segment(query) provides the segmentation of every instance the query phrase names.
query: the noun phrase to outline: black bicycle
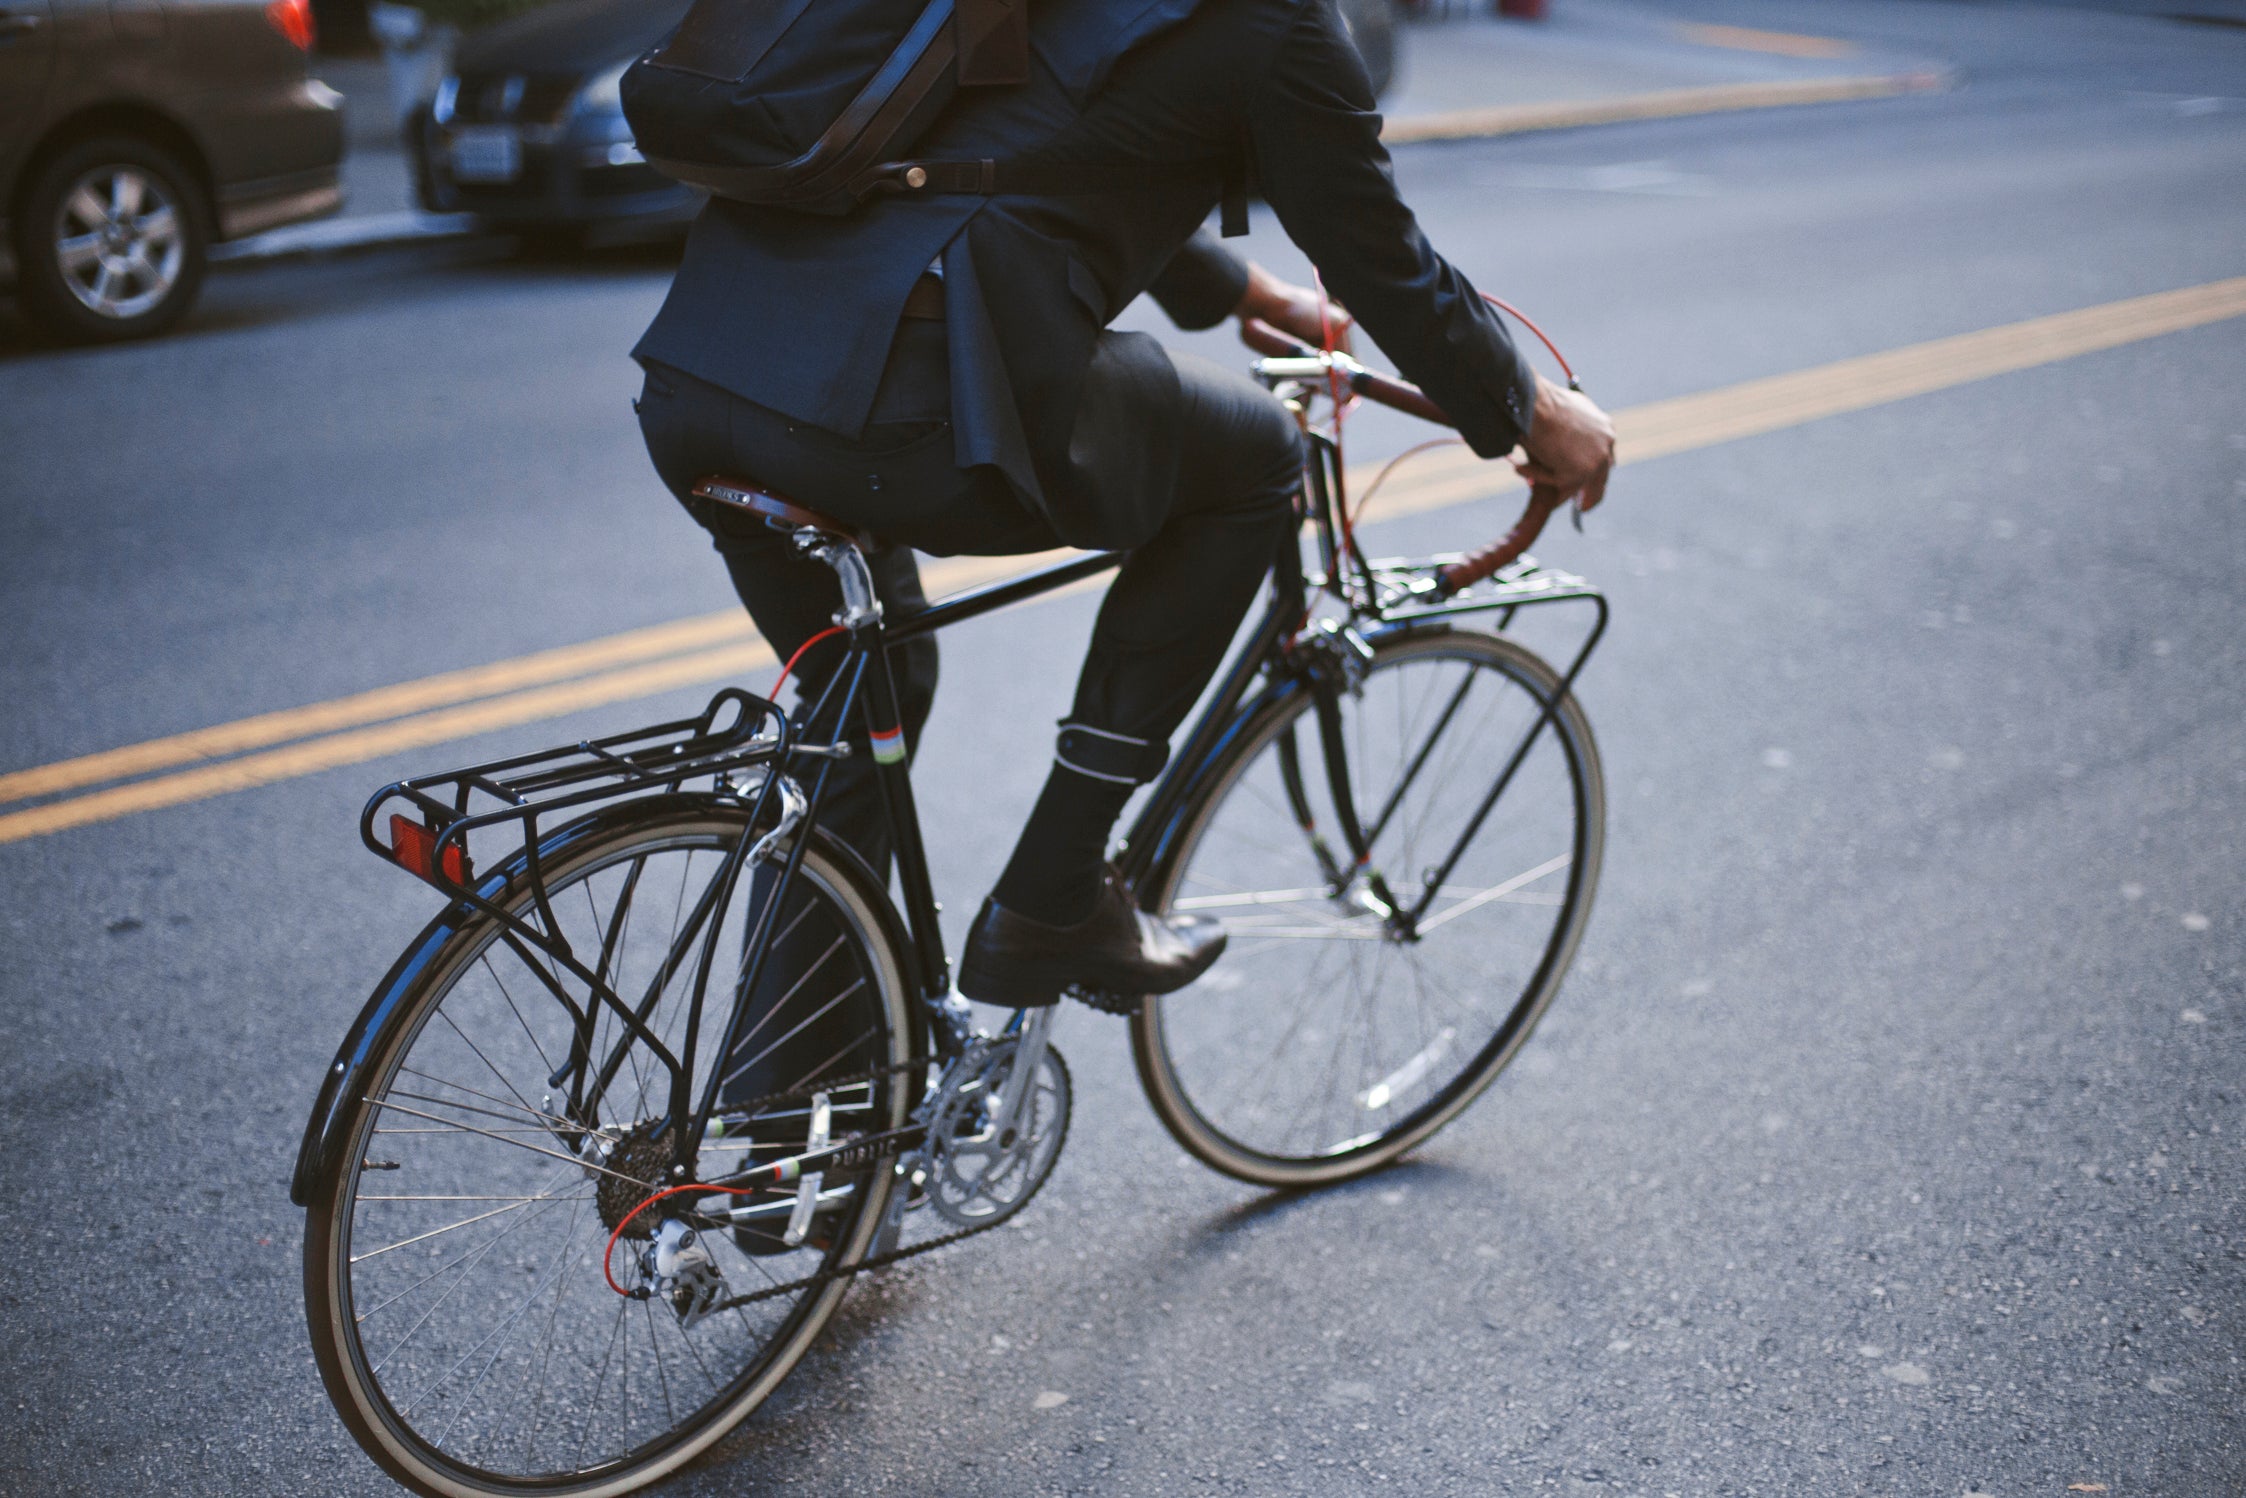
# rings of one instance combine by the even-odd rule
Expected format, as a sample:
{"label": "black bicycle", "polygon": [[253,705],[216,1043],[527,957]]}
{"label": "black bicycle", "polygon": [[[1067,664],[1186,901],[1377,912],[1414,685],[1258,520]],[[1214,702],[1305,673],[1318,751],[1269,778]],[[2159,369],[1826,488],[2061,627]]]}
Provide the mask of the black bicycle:
{"label": "black bicycle", "polygon": [[[760,513],[839,577],[850,655],[818,700],[792,720],[770,701],[728,688],[695,718],[392,784],[367,804],[362,839],[449,899],[379,985],[322,1083],[291,1189],[307,1213],[305,1284],[312,1341],[329,1393],[354,1437],[398,1481],[433,1494],[621,1494],[656,1480],[711,1446],[766,1399],[820,1333],[856,1275],[988,1229],[1017,1212],[1048,1176],[1065,1140],[1072,1088],[1043,1008],[986,1032],[952,989],[905,763],[886,647],[1097,574],[1118,559],[1089,555],[885,619],[858,544],[846,530],[745,484],[712,478],[700,493]],[[1179,1143],[1214,1169],[1271,1188],[1335,1183],[1383,1167],[1454,1119],[1505,1068],[1555,994],[1585,928],[1600,867],[1605,795],[1591,728],[1571,688],[1607,622],[1597,589],[1524,554],[1548,508],[1535,504],[1511,537],[1468,556],[1368,560],[1357,544],[1335,444],[1313,429],[1303,506],[1315,542],[1307,565],[1275,574],[1269,606],[1135,820],[1117,863],[1147,910],[1215,913],[1231,933],[1227,957],[1190,989],[1161,999],[1086,995],[1127,1013],[1146,1096]],[[866,727],[891,817],[901,906],[860,858],[819,827],[819,804],[850,722]],[[1440,420],[1416,389],[1263,331],[1258,375],[1301,414],[1346,389]],[[1588,604],[1590,626],[1565,672],[1476,622],[1563,600]]]}

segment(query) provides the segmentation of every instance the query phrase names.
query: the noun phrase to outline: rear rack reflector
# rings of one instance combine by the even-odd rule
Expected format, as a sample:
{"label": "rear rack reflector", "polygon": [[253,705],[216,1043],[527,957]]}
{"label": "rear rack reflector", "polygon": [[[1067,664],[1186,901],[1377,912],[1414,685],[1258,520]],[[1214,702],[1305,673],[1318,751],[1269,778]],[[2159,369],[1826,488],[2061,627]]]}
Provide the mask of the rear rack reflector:
{"label": "rear rack reflector", "polygon": [[[435,853],[439,835],[405,815],[393,813],[390,820],[392,858],[403,867],[425,881],[435,882]],[[456,885],[465,884],[469,875],[463,848],[456,843],[445,848],[442,860],[444,878]]]}

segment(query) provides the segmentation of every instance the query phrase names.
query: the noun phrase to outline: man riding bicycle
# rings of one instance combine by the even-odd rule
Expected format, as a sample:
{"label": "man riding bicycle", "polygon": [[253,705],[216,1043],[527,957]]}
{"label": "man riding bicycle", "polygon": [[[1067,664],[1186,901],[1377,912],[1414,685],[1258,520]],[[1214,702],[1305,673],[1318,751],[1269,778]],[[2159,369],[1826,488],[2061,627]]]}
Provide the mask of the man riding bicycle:
{"label": "man riding bicycle", "polygon": [[[1325,321],[1318,296],[1234,259],[1198,226],[1249,177],[1338,297],[1486,459],[1524,451],[1516,467],[1551,495],[1596,504],[1613,460],[1612,424],[1594,404],[1535,375],[1474,286],[1431,248],[1396,191],[1364,70],[1331,0],[1036,0],[1026,83],[959,94],[917,148],[933,157],[1006,158],[1048,191],[885,197],[835,217],[714,199],[693,230],[665,306],[633,351],[647,373],[639,417],[657,472],[711,536],[760,632],[785,657],[826,626],[839,600],[834,576],[770,527],[691,493],[706,475],[734,474],[875,538],[874,573],[889,608],[922,602],[913,554],[1009,554],[1065,545],[1130,553],[1103,603],[1050,774],[1003,873],[973,924],[958,975],[961,993],[1014,1008],[1051,1003],[1068,987],[1120,994],[1168,993],[1195,980],[1222,952],[1222,927],[1205,917],[1147,915],[1105,868],[1106,843],[1127,799],[1162,769],[1171,736],[1213,674],[1278,547],[1293,546],[1302,451],[1295,419],[1253,381],[1106,325],[1143,290],[1186,329],[1252,314],[1316,341]],[[891,856],[864,728],[851,726],[857,753],[835,767],[823,813],[828,826],[884,870]],[[903,646],[904,735],[916,742],[937,682],[933,641]],[[846,651],[837,639],[810,648],[796,668],[802,702],[814,702]]]}

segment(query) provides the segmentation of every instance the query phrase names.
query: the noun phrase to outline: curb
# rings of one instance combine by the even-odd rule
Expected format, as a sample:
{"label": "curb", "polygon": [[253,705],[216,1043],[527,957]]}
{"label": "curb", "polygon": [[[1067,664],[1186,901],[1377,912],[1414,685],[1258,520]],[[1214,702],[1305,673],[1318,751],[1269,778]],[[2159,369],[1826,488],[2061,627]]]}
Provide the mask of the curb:
{"label": "curb", "polygon": [[[1907,73],[1698,87],[1590,100],[1496,106],[1398,118],[1386,121],[1381,138],[1390,145],[1483,139],[1618,123],[1880,98],[1944,90],[1955,85],[1956,74],[1946,71],[1916,71]],[[213,248],[213,267],[250,265],[291,258],[347,253],[475,233],[472,215],[432,213],[410,209],[292,226]]]}
{"label": "curb", "polygon": [[1706,86],[1590,100],[1496,106],[1398,118],[1386,122],[1381,139],[1390,144],[1479,139],[1590,126],[1801,105],[1873,99],[1948,89],[1957,77],[1949,71],[1914,71],[1905,73]]}
{"label": "curb", "polygon": [[286,227],[211,248],[210,259],[214,268],[374,249],[426,240],[463,236],[474,231],[473,218],[465,214],[439,214],[407,209],[384,213],[334,218]]}

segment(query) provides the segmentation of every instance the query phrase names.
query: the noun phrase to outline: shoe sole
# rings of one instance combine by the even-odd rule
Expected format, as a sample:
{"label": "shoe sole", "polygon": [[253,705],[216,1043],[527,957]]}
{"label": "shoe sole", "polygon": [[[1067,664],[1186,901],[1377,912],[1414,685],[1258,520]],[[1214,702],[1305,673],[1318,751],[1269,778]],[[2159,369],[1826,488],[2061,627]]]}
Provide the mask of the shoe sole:
{"label": "shoe sole", "polygon": [[1174,992],[1199,978],[1222,956],[1228,941],[1220,936],[1205,960],[1175,986],[1156,991],[1126,978],[1086,971],[1083,966],[1060,959],[1015,960],[1001,972],[984,965],[971,950],[963,956],[957,980],[958,991],[971,1000],[1012,1008],[1046,1007],[1057,1002],[1070,987],[1112,994]]}

